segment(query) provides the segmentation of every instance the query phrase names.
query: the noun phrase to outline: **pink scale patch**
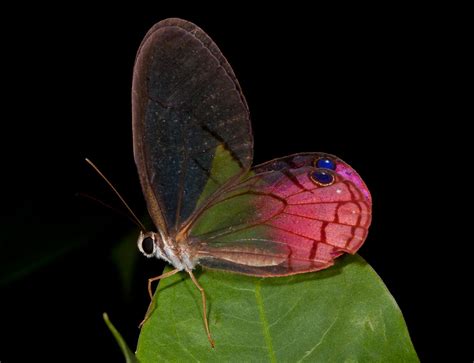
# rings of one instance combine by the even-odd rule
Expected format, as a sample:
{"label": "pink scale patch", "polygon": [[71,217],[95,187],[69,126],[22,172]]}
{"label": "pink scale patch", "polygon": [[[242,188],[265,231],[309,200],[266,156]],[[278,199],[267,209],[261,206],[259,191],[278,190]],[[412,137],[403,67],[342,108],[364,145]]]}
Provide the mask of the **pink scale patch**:
{"label": "pink scale patch", "polygon": [[304,190],[311,190],[315,188],[315,184],[310,182],[307,176],[308,168],[304,168],[301,170],[290,170],[289,172],[292,176],[292,180],[287,175],[281,174],[281,179],[276,184],[271,192],[275,193],[281,197],[286,198],[293,195],[297,195],[306,191]]}
{"label": "pink scale patch", "polygon": [[307,192],[302,193],[289,197],[287,200],[289,204],[321,203],[330,202],[351,201],[351,194],[346,184],[342,183],[336,183],[332,185],[327,187],[317,188]]}
{"label": "pink scale patch", "polygon": [[339,206],[338,210],[337,211],[338,219],[339,223],[345,224],[353,226],[356,225],[359,219],[361,212],[361,210],[357,203],[352,202],[348,202]]}
{"label": "pink scale patch", "polygon": [[323,223],[320,221],[298,216],[284,214],[280,214],[267,222],[267,224],[293,233],[302,236],[315,240],[320,241],[321,239],[321,228]]}
{"label": "pink scale patch", "polygon": [[298,248],[303,249],[309,251],[313,243],[312,239],[298,235],[296,235],[291,232],[286,231],[278,229],[272,229],[271,238],[276,241],[285,245],[291,246],[293,248]]}
{"label": "pink scale patch", "polygon": [[278,182],[274,187],[272,191],[281,197],[285,198],[292,195],[296,194],[302,191],[301,187],[300,187],[296,184],[290,181],[287,177],[282,174],[281,178]]}
{"label": "pink scale patch", "polygon": [[359,175],[348,165],[342,162],[337,164],[336,172],[342,176],[343,178],[348,180],[354,184],[356,188],[358,188],[363,194],[367,201],[371,202],[371,196],[369,191],[367,187]]}
{"label": "pink scale patch", "polygon": [[324,243],[318,243],[315,255],[315,259],[321,261],[332,261],[334,257],[334,251],[335,251],[334,247]]}
{"label": "pink scale patch", "polygon": [[323,221],[334,222],[336,214],[337,203],[320,203],[318,204],[312,204],[288,205],[285,210],[286,213],[302,216],[310,218],[314,218]]}
{"label": "pink scale patch", "polygon": [[271,218],[284,210],[285,207],[282,201],[271,197],[265,196],[256,196],[254,202],[255,210],[253,215],[249,215],[254,220],[250,222],[254,222],[257,220],[267,220]]}
{"label": "pink scale patch", "polygon": [[360,206],[361,210],[361,216],[360,225],[365,226],[367,227],[370,222],[370,214],[369,209],[366,203],[364,202],[359,202],[358,205]]}
{"label": "pink scale patch", "polygon": [[314,243],[314,240],[282,230],[273,228],[270,234],[270,238],[275,241],[289,247],[291,250],[291,257],[296,260],[309,260],[310,253]]}
{"label": "pink scale patch", "polygon": [[350,251],[354,252],[358,250],[361,245],[364,241],[366,232],[363,228],[359,227],[355,229],[355,230],[353,238],[350,241],[347,247]]}
{"label": "pink scale patch", "polygon": [[331,245],[336,247],[345,248],[348,242],[352,237],[351,226],[334,223],[330,223],[325,227],[326,242]]}
{"label": "pink scale patch", "polygon": [[354,200],[361,200],[363,198],[360,192],[355,186],[353,183],[349,182],[347,182],[347,184],[351,193],[353,194],[354,198]]}

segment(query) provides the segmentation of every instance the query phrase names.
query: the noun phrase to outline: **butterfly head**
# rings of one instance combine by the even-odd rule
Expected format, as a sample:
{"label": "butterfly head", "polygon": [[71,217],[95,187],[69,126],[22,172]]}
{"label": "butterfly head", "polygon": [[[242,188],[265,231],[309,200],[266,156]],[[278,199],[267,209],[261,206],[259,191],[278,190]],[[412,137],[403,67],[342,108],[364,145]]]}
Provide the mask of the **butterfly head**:
{"label": "butterfly head", "polygon": [[193,259],[186,247],[187,246],[177,246],[175,240],[161,233],[161,231],[155,232],[145,232],[141,231],[137,241],[138,248],[142,254],[148,258],[156,257],[156,258],[164,260],[172,265],[179,270],[187,269],[188,270],[192,270],[198,260]]}
{"label": "butterfly head", "polygon": [[156,257],[157,251],[160,247],[159,243],[161,239],[160,235],[154,232],[145,232],[145,233],[141,231],[137,241],[138,248],[142,254],[149,258]]}

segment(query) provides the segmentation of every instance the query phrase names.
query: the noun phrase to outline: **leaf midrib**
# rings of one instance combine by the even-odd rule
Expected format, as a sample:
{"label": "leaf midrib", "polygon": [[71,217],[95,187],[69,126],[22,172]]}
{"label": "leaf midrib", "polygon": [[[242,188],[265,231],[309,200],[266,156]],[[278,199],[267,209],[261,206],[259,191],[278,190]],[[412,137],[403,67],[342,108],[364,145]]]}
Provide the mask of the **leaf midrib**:
{"label": "leaf midrib", "polygon": [[272,338],[270,333],[269,324],[265,312],[263,304],[263,300],[261,292],[261,279],[256,284],[255,291],[255,295],[258,308],[260,321],[262,326],[263,334],[265,341],[270,362],[275,363],[277,362],[275,352],[273,348]]}

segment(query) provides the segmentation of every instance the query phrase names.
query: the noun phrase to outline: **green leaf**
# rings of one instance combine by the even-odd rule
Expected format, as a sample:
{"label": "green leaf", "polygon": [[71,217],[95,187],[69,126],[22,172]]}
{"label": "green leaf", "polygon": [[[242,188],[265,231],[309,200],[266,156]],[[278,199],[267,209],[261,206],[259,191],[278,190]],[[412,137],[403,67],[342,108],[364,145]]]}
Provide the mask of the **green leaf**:
{"label": "green leaf", "polygon": [[197,274],[199,282],[206,292],[211,332],[216,344],[215,350],[211,348],[206,336],[202,318],[201,298],[199,292],[185,273],[181,273],[162,281],[155,296],[156,308],[143,328],[138,341],[137,356],[142,363],[164,361],[246,362],[250,361],[267,362],[419,362],[409,336],[402,314],[393,298],[374,270],[360,256],[344,256],[332,268],[318,272],[278,278],[258,278],[207,270]]}
{"label": "green leaf", "polygon": [[125,360],[126,363],[139,363],[139,362],[126,343],[122,336],[111,322],[107,314],[108,313],[103,313],[103,318],[107,326],[113,335],[117,342],[124,356]]}
{"label": "green leaf", "polygon": [[241,169],[238,163],[224,145],[219,145],[216,147],[209,178],[202,193],[198,199],[197,206],[209,198],[215,191],[227,181],[240,172]]}

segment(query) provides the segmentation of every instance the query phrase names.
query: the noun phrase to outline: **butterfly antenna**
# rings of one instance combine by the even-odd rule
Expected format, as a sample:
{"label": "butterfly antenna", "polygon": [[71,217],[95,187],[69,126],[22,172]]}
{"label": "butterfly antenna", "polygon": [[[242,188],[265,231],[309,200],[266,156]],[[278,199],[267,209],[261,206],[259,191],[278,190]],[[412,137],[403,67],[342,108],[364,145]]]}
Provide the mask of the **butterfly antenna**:
{"label": "butterfly antenna", "polygon": [[85,158],[85,160],[105,181],[111,188],[115,193],[127,209],[133,217],[133,218],[141,229],[146,232],[146,228],[144,226],[129,206],[125,201],[124,199],[117,190],[112,184],[98,168],[94,163],[87,158]]}
{"label": "butterfly antenna", "polygon": [[141,227],[137,222],[130,214],[116,208],[91,195],[82,192],[78,192],[77,194],[76,192],[76,196],[85,198],[97,203],[105,208],[109,209],[118,214],[128,219],[134,224],[141,228]]}

